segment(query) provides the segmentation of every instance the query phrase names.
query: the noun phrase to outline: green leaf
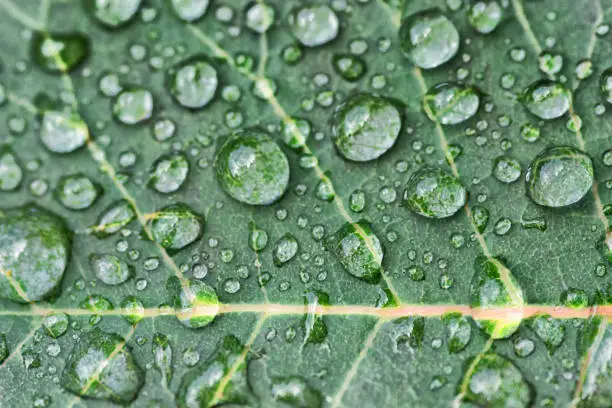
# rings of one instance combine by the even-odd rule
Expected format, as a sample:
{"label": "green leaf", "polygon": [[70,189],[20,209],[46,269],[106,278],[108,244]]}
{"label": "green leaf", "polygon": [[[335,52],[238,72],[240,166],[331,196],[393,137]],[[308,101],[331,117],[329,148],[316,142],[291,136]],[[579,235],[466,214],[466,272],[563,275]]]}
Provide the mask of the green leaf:
{"label": "green leaf", "polygon": [[611,301],[608,270],[612,267],[612,148],[610,144],[612,88],[612,0],[569,2],[550,0],[344,0],[306,2],[298,0],[0,0],[0,123],[5,124],[0,136],[0,393],[2,406],[269,407],[611,407]]}

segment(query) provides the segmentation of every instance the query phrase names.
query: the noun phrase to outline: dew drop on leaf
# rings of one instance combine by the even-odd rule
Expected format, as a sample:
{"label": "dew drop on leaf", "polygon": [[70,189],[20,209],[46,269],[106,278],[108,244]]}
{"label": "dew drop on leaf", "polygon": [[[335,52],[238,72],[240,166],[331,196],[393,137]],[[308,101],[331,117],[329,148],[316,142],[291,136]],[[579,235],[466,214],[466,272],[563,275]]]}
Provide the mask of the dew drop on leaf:
{"label": "dew drop on leaf", "polygon": [[443,125],[454,125],[465,121],[474,116],[479,108],[480,98],[477,91],[473,87],[455,83],[441,83],[428,90],[423,99],[424,110],[430,119]]}
{"label": "dew drop on leaf", "polygon": [[290,122],[282,124],[283,135],[285,144],[289,147],[293,149],[299,149],[303,147],[306,143],[310,135],[311,131],[311,126],[309,122],[305,119],[293,118]]}
{"label": "dew drop on leaf", "polygon": [[69,324],[69,320],[68,316],[64,313],[60,312],[54,312],[44,317],[42,322],[42,326],[45,332],[49,337],[54,338],[58,338],[65,334],[67,330]]}
{"label": "dew drop on leaf", "polygon": [[41,122],[40,138],[43,143],[50,151],[61,154],[70,153],[85,145],[89,138],[89,130],[87,125],[78,114],[59,111],[47,110],[42,113]]}
{"label": "dew drop on leaf", "polygon": [[494,0],[479,0],[471,4],[468,13],[468,20],[471,26],[477,31],[482,34],[487,34],[493,32],[502,19],[502,9],[498,2]]}
{"label": "dew drop on leaf", "polygon": [[612,68],[609,68],[602,72],[600,79],[600,87],[602,94],[604,98],[608,103],[612,104]]}
{"label": "dew drop on leaf", "polygon": [[264,250],[267,246],[269,238],[267,231],[264,230],[257,227],[254,223],[249,223],[249,246],[252,250],[256,252],[260,252]]}
{"label": "dew drop on leaf", "polygon": [[272,396],[276,401],[284,403],[292,407],[301,408],[320,408],[324,402],[320,392],[312,387],[301,377],[289,377],[287,378],[274,378],[272,381],[272,387],[271,392]]}
{"label": "dew drop on leaf", "polygon": [[359,80],[366,73],[367,69],[365,61],[361,58],[354,55],[341,53],[343,54],[335,54],[332,60],[335,71],[344,79],[351,82]]}
{"label": "dew drop on leaf", "polygon": [[127,296],[121,303],[121,309],[123,314],[123,318],[130,324],[135,325],[143,319],[145,314],[145,309],[143,304],[140,300],[133,296]]}
{"label": "dew drop on leaf", "polygon": [[383,250],[379,240],[372,230],[370,225],[366,220],[361,220],[356,223],[346,223],[338,230],[326,239],[326,246],[337,258],[347,272],[356,277],[370,283],[376,283],[380,280],[383,255]]}
{"label": "dew drop on leaf", "polygon": [[465,203],[467,198],[467,194],[466,190],[458,179],[442,170],[437,168],[432,168],[426,167],[415,172],[408,181],[403,198],[410,210],[424,217],[439,219],[449,217],[453,215],[462,208]]}
{"label": "dew drop on leaf", "polygon": [[367,94],[358,94],[345,101],[336,108],[333,119],[332,132],[335,145],[342,156],[349,160],[361,162],[374,160],[389,150],[395,143],[402,127],[402,119],[400,113],[395,105],[387,99]]}
{"label": "dew drop on leaf", "polygon": [[115,97],[112,108],[114,117],[120,122],[126,125],[135,125],[144,122],[152,117],[154,106],[154,101],[152,93],[146,89],[138,88],[125,88]]}
{"label": "dew drop on leaf", "polygon": [[216,155],[214,165],[216,170],[217,180],[224,191],[233,198],[243,203],[251,205],[268,205],[280,199],[287,189],[290,175],[289,165],[286,155],[274,141],[265,133],[258,130],[250,129],[237,132],[229,136],[219,149]]}
{"label": "dew drop on leaf", "polygon": [[97,278],[104,283],[108,285],[118,285],[124,282],[133,274],[133,270],[127,263],[116,256],[111,254],[95,254],[90,257],[90,264]]}
{"label": "dew drop on leaf", "polygon": [[94,233],[99,237],[102,238],[115,233],[135,219],[136,215],[132,206],[127,200],[120,200],[113,203],[103,211],[99,217],[96,225],[92,229]]}
{"label": "dew drop on leaf", "polygon": [[209,4],[209,0],[170,0],[174,11],[182,20],[189,22],[193,22],[201,18],[206,12]]}
{"label": "dew drop on leaf", "polygon": [[65,225],[63,220],[55,214],[34,205],[25,206],[0,212],[0,253],[4,254],[0,258],[0,298],[22,303],[41,300],[53,294],[59,286],[67,266],[71,248],[72,234]]}
{"label": "dew drop on leaf", "polygon": [[191,109],[199,109],[205,107],[214,98],[218,83],[217,70],[203,57],[195,57],[187,60],[172,69],[169,80],[171,93],[174,98],[181,106]]}
{"label": "dew drop on leaf", "polygon": [[90,50],[90,43],[89,38],[82,34],[76,33],[61,34],[57,33],[52,34],[37,32],[32,36],[31,50],[32,58],[39,67],[49,73],[58,74],[71,71],[81,64],[89,56]]}
{"label": "dew drop on leaf", "polygon": [[17,189],[21,184],[23,177],[23,171],[16,156],[9,150],[0,149],[0,191],[5,192]]}
{"label": "dew drop on leaf", "polygon": [[556,54],[549,51],[543,51],[539,56],[539,67],[542,72],[550,76],[554,76],[556,74],[560,72],[563,66],[563,58],[560,54]]}
{"label": "dew drop on leaf", "polygon": [[181,188],[187,178],[190,167],[189,162],[184,154],[179,153],[162,156],[156,160],[152,167],[149,181],[149,185],[158,192],[164,194],[169,194],[175,192]]}
{"label": "dew drop on leaf", "polygon": [[96,20],[105,27],[111,29],[115,29],[125,25],[132,20],[138,11],[143,0],[86,0],[86,5]]}
{"label": "dew drop on leaf", "polygon": [[306,315],[303,320],[303,324],[305,332],[304,341],[306,343],[322,343],[326,338],[328,334],[328,329],[323,316],[321,313],[317,312],[317,307],[322,306],[328,306],[330,303],[328,294],[324,292],[316,290],[309,290],[304,297],[304,303],[308,310]]}
{"label": "dew drop on leaf", "polygon": [[513,308],[506,315],[494,320],[476,320],[477,325],[483,329],[488,335],[495,339],[507,338],[517,330],[522,320],[524,302],[522,290],[509,270],[497,258],[488,258],[484,256],[478,256],[474,264],[474,273],[470,286],[469,294],[471,307],[483,309],[498,308]]}
{"label": "dew drop on leaf", "polygon": [[460,42],[459,33],[453,23],[437,8],[422,11],[404,18],[402,21],[399,33],[400,45],[403,51],[414,64],[421,68],[428,69],[436,68],[453,58],[458,51]]}
{"label": "dew drop on leaf", "polygon": [[501,156],[496,159],[494,164],[493,173],[496,179],[501,182],[506,183],[512,183],[518,180],[521,174],[521,166],[519,162],[515,159],[511,157],[505,156]]}
{"label": "dew drop on leaf", "polygon": [[155,333],[152,342],[152,352],[155,366],[161,372],[163,383],[167,386],[172,378],[172,363],[173,351],[169,339],[166,335],[159,333]]}
{"label": "dew drop on leaf", "polygon": [[288,20],[289,26],[294,37],[303,45],[307,47],[316,47],[327,43],[333,40],[337,37],[339,29],[339,20],[337,15],[328,5],[310,5],[297,9],[290,14]]}
{"label": "dew drop on leaf", "polygon": [[589,304],[589,300],[588,296],[584,290],[573,288],[569,288],[561,294],[561,303],[568,307],[580,309],[581,308],[586,308]]}
{"label": "dew drop on leaf", "polygon": [[163,247],[171,251],[177,251],[189,245],[194,242],[202,236],[204,228],[204,217],[194,212],[191,208],[184,204],[178,203],[163,208],[152,215],[148,222],[153,240],[160,244]]}
{"label": "dew drop on leaf", "polygon": [[522,93],[521,99],[526,108],[534,115],[544,120],[554,119],[562,116],[569,110],[571,103],[571,92],[560,83],[545,79],[541,79],[528,86]]}
{"label": "dew drop on leaf", "polygon": [[465,349],[471,338],[471,324],[467,317],[457,314],[450,314],[443,317],[446,328],[448,349],[450,353],[457,353],[464,349]]}
{"label": "dew drop on leaf", "polygon": [[62,205],[69,209],[80,211],[91,207],[102,191],[100,186],[92,181],[86,176],[82,174],[75,174],[62,177],[59,181],[55,191],[55,196]]}
{"label": "dew drop on leaf", "polygon": [[274,8],[267,4],[258,2],[250,5],[246,11],[246,26],[255,32],[260,34],[266,32],[274,22],[276,13]]}
{"label": "dew drop on leaf", "polygon": [[204,327],[213,321],[219,309],[219,301],[216,293],[214,289],[205,283],[197,280],[186,280],[182,283],[175,277],[168,279],[167,288],[172,297],[173,303],[177,311],[177,318],[184,326],[195,329]]}
{"label": "dew drop on leaf", "polygon": [[530,319],[529,326],[544,343],[549,353],[552,355],[556,349],[560,346],[564,339],[566,329],[562,320],[553,318],[546,315],[541,315]]}
{"label": "dew drop on leaf", "polygon": [[280,238],[275,244],[273,251],[273,262],[277,267],[281,267],[294,258],[298,251],[299,246],[297,241],[295,237],[291,234],[287,233]]}
{"label": "dew drop on leaf", "polygon": [[530,355],[535,349],[535,345],[533,341],[529,339],[520,337],[516,337],[513,342],[514,352],[519,357],[524,358]]}
{"label": "dew drop on leaf", "polygon": [[567,146],[547,148],[537,156],[530,165],[525,176],[528,196],[537,204],[548,207],[566,207],[579,201],[590,191],[594,178],[594,172],[591,158],[586,154],[575,148]]}
{"label": "dew drop on leaf", "polygon": [[126,341],[120,336],[96,328],[82,336],[80,342],[76,343],[69,356],[61,378],[61,383],[68,391],[84,397],[105,400],[120,404],[127,404],[135,399],[144,383],[145,374],[138,365],[128,346],[122,344]]}
{"label": "dew drop on leaf", "polygon": [[525,408],[529,407],[532,399],[532,393],[531,388],[518,368],[509,360],[499,355],[492,352],[488,352],[479,359],[469,377],[466,395],[464,396],[464,400],[485,407],[502,407]]}

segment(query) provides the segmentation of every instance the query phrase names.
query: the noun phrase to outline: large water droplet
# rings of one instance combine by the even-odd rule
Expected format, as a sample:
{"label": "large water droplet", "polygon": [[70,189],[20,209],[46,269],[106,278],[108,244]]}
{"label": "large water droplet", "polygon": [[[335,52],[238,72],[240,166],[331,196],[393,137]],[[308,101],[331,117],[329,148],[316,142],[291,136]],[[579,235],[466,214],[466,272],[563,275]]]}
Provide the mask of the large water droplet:
{"label": "large water droplet", "polygon": [[376,159],[387,151],[395,144],[402,126],[402,121],[400,113],[394,104],[387,99],[367,94],[358,94],[339,105],[334,114],[332,131],[335,144],[341,155],[350,160],[362,162]]}
{"label": "large water droplet", "polygon": [[347,272],[356,277],[370,283],[377,283],[380,279],[383,256],[383,250],[379,240],[372,230],[368,222],[363,219],[356,223],[346,223],[332,235],[326,239],[326,245],[335,255]]}
{"label": "large water droplet", "polygon": [[40,300],[53,294],[59,286],[69,259],[72,235],[63,222],[58,216],[32,204],[24,207],[2,211],[0,213],[0,297],[22,303]]}
{"label": "large water droplet", "polygon": [[194,242],[201,237],[204,227],[204,218],[191,210],[191,208],[184,204],[174,204],[160,210],[153,214],[149,221],[150,230],[153,239],[165,248],[172,251],[177,251]]}
{"label": "large water droplet", "polygon": [[314,47],[322,45],[331,41],[338,35],[339,25],[339,20],[335,12],[328,5],[308,5],[297,10],[290,14],[288,21],[292,33],[301,44],[307,47]]}
{"label": "large water droplet", "polygon": [[594,172],[592,162],[589,156],[575,148],[567,146],[549,148],[541,152],[530,165],[525,176],[528,196],[537,204],[549,207],[564,207],[578,202],[587,194],[591,187],[594,179]]}
{"label": "large water droplet", "polygon": [[67,208],[74,210],[84,210],[90,207],[96,200],[102,191],[100,186],[92,181],[86,176],[82,174],[76,174],[74,175],[64,176],[59,181],[55,193],[55,197]]}
{"label": "large water droplet", "polygon": [[90,43],[89,38],[84,35],[79,33],[61,34],[53,34],[36,32],[32,38],[31,49],[32,59],[36,64],[47,72],[56,74],[73,70],[87,58],[90,52]]}
{"label": "large water droplet", "polygon": [[218,182],[226,193],[238,201],[252,205],[265,205],[270,204],[280,199],[287,189],[290,173],[287,157],[277,144],[265,133],[259,130],[249,129],[232,134],[220,147],[215,158],[215,165]]}
{"label": "large water droplet", "polygon": [[470,305],[484,310],[492,308],[504,308],[513,309],[504,316],[500,316],[500,319],[484,320],[476,320],[477,324],[490,336],[495,339],[507,338],[517,330],[522,320],[524,303],[522,290],[508,269],[497,259],[478,256],[474,265],[475,271],[470,286]]}
{"label": "large water droplet", "polygon": [[428,9],[404,18],[402,21],[399,33],[401,47],[404,52],[416,66],[426,69],[438,67],[453,58],[459,49],[459,34],[453,23],[438,9]]}
{"label": "large water droplet", "polygon": [[137,364],[128,346],[124,345],[125,340],[117,334],[104,332],[96,328],[82,336],[81,340],[75,345],[68,358],[61,380],[63,386],[71,392],[84,397],[105,400],[125,405],[135,399],[144,383],[145,374]]}
{"label": "large water droplet", "polygon": [[544,79],[537,81],[530,85],[524,90],[521,98],[526,108],[534,115],[542,119],[552,119],[557,118],[563,115],[569,110],[571,103],[571,92],[560,83]]}
{"label": "large water droplet", "polygon": [[423,98],[423,104],[425,112],[432,121],[440,123],[444,125],[453,125],[463,122],[475,115],[479,107],[480,98],[477,91],[473,87],[455,83],[442,83],[431,88]]}
{"label": "large water droplet", "polygon": [[182,20],[189,22],[193,22],[199,19],[204,15],[207,10],[209,4],[209,0],[170,0],[174,11]]}
{"label": "large water droplet", "polygon": [[463,207],[467,198],[467,193],[465,189],[458,179],[442,170],[437,168],[424,168],[413,173],[407,185],[403,198],[409,209],[424,217],[440,219],[452,216]]}
{"label": "large water droplet", "polygon": [[51,151],[55,153],[70,153],[85,145],[89,137],[89,130],[87,125],[78,114],[61,111],[48,110],[43,113],[41,117],[41,123],[40,138],[44,145]]}
{"label": "large water droplet", "polygon": [[170,87],[171,93],[175,99],[181,106],[192,109],[198,109],[208,105],[215,95],[218,84],[217,70],[203,57],[195,57],[181,63],[172,70],[170,74]]}

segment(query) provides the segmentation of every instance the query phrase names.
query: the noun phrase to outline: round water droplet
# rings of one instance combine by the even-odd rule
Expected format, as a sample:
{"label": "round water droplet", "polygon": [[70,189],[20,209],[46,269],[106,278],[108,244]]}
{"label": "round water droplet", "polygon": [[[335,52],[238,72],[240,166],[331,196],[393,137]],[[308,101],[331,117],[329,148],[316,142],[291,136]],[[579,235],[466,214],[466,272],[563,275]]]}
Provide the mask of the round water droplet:
{"label": "round water droplet", "polygon": [[117,334],[104,332],[97,327],[91,331],[82,335],[80,341],[76,343],[69,356],[61,378],[62,386],[72,393],[88,398],[101,399],[120,404],[128,404],[136,398],[144,383],[145,374],[137,364],[128,346],[124,345],[125,340]]}
{"label": "round water droplet", "polygon": [[544,79],[535,82],[529,86],[523,91],[522,98],[523,103],[530,112],[541,119],[552,119],[557,118],[565,114],[569,109],[571,102],[571,92],[560,83]]}
{"label": "round water droplet", "polygon": [[435,168],[424,168],[415,172],[409,180],[403,197],[409,209],[418,214],[428,218],[434,218],[438,219],[453,216],[465,203],[467,198],[467,194],[466,190],[458,179],[442,170]]}
{"label": "round water droplet", "polygon": [[496,179],[501,182],[506,183],[512,183],[516,181],[520,177],[521,173],[521,166],[519,162],[515,159],[510,157],[502,156],[497,158],[494,165],[493,173]]}
{"label": "round water droplet", "polygon": [[49,110],[42,113],[41,121],[40,138],[44,145],[51,151],[55,153],[70,153],[85,145],[89,137],[89,130],[87,125],[78,114],[59,111],[53,111]]}
{"label": "round water droplet", "polygon": [[32,36],[31,49],[32,60],[42,69],[50,73],[58,74],[71,71],[81,64],[89,55],[90,51],[90,43],[89,38],[84,35],[79,33],[61,34],[53,34],[37,32]]}
{"label": "round water droplet", "polygon": [[530,123],[526,123],[522,125],[520,130],[522,138],[526,141],[530,143],[536,142],[539,139],[540,135],[540,129],[534,125]]}
{"label": "round water droplet", "polygon": [[176,301],[178,310],[177,317],[180,322],[187,327],[192,328],[200,328],[209,324],[214,320],[219,308],[219,303],[217,295],[214,289],[203,282],[195,280],[186,281],[185,287],[179,287],[179,295]]}
{"label": "round water droplet", "polygon": [[502,19],[502,10],[498,2],[494,0],[480,0],[472,3],[468,12],[468,20],[473,28],[480,33],[485,34],[491,33],[495,29]]}
{"label": "round water droplet", "polygon": [[356,223],[346,223],[332,235],[326,239],[326,247],[335,254],[338,260],[348,273],[356,277],[370,283],[377,283],[380,279],[383,256],[383,250],[379,240],[372,230],[368,222],[363,219]]}
{"label": "round water droplet", "polygon": [[134,210],[129,202],[125,200],[120,200],[111,204],[100,216],[96,226],[92,227],[93,231],[97,236],[102,237],[115,233],[131,222],[136,216]]}
{"label": "round water droplet", "polygon": [[438,67],[453,58],[456,54],[459,48],[459,34],[453,23],[438,9],[428,9],[404,18],[399,31],[400,44],[403,51],[411,60],[416,65],[421,68],[428,69]]}
{"label": "round water droplet", "polygon": [[274,263],[277,267],[281,267],[295,257],[299,248],[298,243],[294,236],[288,233],[286,234],[277,241],[273,250],[273,259]]}
{"label": "round water droplet", "polygon": [[122,301],[121,306],[122,311],[124,319],[128,321],[128,323],[134,325],[141,321],[144,318],[145,310],[144,306],[141,301],[133,296],[128,296]]}
{"label": "round water droplet", "polygon": [[173,251],[177,251],[194,242],[202,236],[204,228],[204,217],[193,212],[191,208],[184,204],[175,204],[164,208],[154,213],[149,219],[148,223],[151,233],[153,239],[166,249]]}
{"label": "round water droplet", "polygon": [[193,22],[199,19],[204,15],[207,10],[209,4],[209,0],[170,0],[174,11],[182,20],[189,22]]}
{"label": "round water droplet", "polygon": [[276,143],[264,132],[252,128],[231,134],[218,150],[214,163],[216,170],[217,180],[225,192],[235,199],[243,203],[253,205],[268,205],[280,199],[285,192],[288,186],[290,174],[289,164],[286,156]]}
{"label": "round water droplet", "polygon": [[541,152],[530,165],[525,176],[528,196],[537,204],[549,207],[564,207],[578,202],[587,194],[591,187],[594,179],[594,172],[592,162],[589,156],[575,148],[566,146],[548,148]]}
{"label": "round water droplet", "polygon": [[88,8],[98,22],[107,28],[114,29],[123,26],[133,19],[140,7],[142,0],[87,0],[87,4]]}
{"label": "round water droplet", "polygon": [[275,17],[275,9],[269,5],[262,3],[253,3],[246,11],[246,26],[255,32],[260,33],[264,33],[270,28],[274,21]]}
{"label": "round water droplet", "polygon": [[467,317],[457,314],[452,314],[450,315],[446,315],[443,319],[446,326],[448,348],[450,353],[457,353],[464,349],[465,349],[471,338],[471,325]]}
{"label": "round water droplet", "polygon": [[533,341],[529,339],[517,337],[514,342],[514,350],[516,355],[523,358],[528,356],[535,350],[535,345]]}
{"label": "round water droplet", "polygon": [[22,303],[44,299],[53,293],[60,283],[68,262],[72,235],[58,216],[34,205],[30,205],[19,208],[0,211],[0,267],[0,297]]}
{"label": "round water droplet", "polygon": [[208,105],[215,95],[218,84],[217,70],[203,57],[195,57],[181,63],[173,69],[170,75],[170,90],[174,98],[181,106],[192,109],[198,109]]}
{"label": "round water droplet", "polygon": [[294,407],[313,408],[319,408],[323,406],[323,400],[320,392],[308,385],[305,380],[299,377],[291,377],[289,378],[274,378],[272,381],[272,389],[271,393],[273,398],[277,401],[287,404]]}
{"label": "round water droplet", "polygon": [[612,68],[608,68],[601,74],[600,81],[600,88],[603,96],[608,103],[612,104]]}
{"label": "round water droplet", "polygon": [[348,81],[356,81],[363,77],[367,70],[365,61],[361,58],[351,54],[335,54],[332,61],[335,71],[343,78]]}
{"label": "round water droplet", "polygon": [[395,144],[402,126],[402,121],[400,113],[393,103],[386,99],[367,94],[359,94],[339,105],[334,114],[332,131],[334,142],[339,152],[347,159],[360,162],[374,160],[386,152]]}
{"label": "round water droplet", "polygon": [[432,121],[440,123],[444,125],[452,125],[460,123],[474,116],[478,110],[480,99],[478,93],[474,87],[453,83],[441,83],[428,90],[423,99],[423,104],[425,112]]}
{"label": "round water droplet", "polygon": [[550,76],[554,76],[556,74],[560,72],[563,66],[563,58],[561,55],[552,53],[553,52],[545,51],[540,54],[539,59],[539,67],[541,71]]}
{"label": "round water droplet", "polygon": [[68,316],[64,313],[59,312],[55,312],[46,316],[45,316],[42,322],[42,326],[44,330],[47,335],[53,338],[57,338],[63,335],[67,330],[69,322]]}
{"label": "round water droplet", "polygon": [[530,322],[530,326],[536,334],[544,343],[549,353],[552,355],[556,349],[560,346],[564,339],[565,331],[565,327],[563,321],[559,319],[555,319],[549,316],[535,316]]}
{"label": "round water droplet", "polygon": [[109,254],[95,254],[90,257],[90,264],[97,278],[107,285],[118,285],[126,281],[133,273],[133,269],[125,262],[115,255]]}
{"label": "round water droplet", "polygon": [[9,191],[17,189],[21,184],[23,177],[23,171],[15,155],[10,150],[0,149],[0,191]]}
{"label": "round water droplet", "polygon": [[55,197],[67,208],[74,210],[83,210],[89,208],[96,200],[102,191],[101,187],[96,183],[92,182],[88,177],[82,174],[63,176],[59,181],[55,193]]}
{"label": "round water droplet", "polygon": [[297,10],[290,14],[288,21],[292,33],[301,44],[307,47],[316,47],[327,43],[333,40],[337,37],[339,29],[339,20],[335,12],[328,5],[308,5]]}
{"label": "round water droplet", "polygon": [[172,193],[180,189],[187,177],[189,172],[189,163],[184,154],[173,154],[171,155],[165,155],[156,160],[153,166],[149,182],[149,186],[150,186],[160,193],[167,194]]}
{"label": "round water droplet", "polygon": [[583,59],[578,62],[575,69],[575,74],[577,79],[582,80],[583,80],[589,77],[593,74],[593,64],[591,60],[589,59]]}
{"label": "round water droplet", "polygon": [[151,118],[153,113],[154,103],[153,96],[150,91],[140,88],[129,88],[121,91],[115,98],[112,109],[114,117],[123,124],[130,125],[134,125],[145,121]]}

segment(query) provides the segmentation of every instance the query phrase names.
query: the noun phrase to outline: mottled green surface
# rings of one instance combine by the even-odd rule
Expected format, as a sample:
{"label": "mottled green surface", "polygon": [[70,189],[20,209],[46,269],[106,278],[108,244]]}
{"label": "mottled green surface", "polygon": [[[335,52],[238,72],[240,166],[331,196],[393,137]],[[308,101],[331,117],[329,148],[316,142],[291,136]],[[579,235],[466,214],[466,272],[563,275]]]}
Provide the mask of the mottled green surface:
{"label": "mottled green surface", "polygon": [[[56,294],[37,303],[39,307],[109,309],[102,297],[117,310],[127,303],[134,316],[71,316],[65,334],[53,338],[29,305],[0,301],[0,361],[0,406],[114,407],[118,404],[108,399],[78,399],[62,385],[63,372],[96,327],[125,338],[143,384],[132,403],[133,407],[176,407],[191,373],[217,358],[223,339],[230,334],[242,345],[251,344],[244,368],[240,363],[234,373],[248,378],[249,404],[262,407],[316,406],[319,401],[324,407],[451,407],[470,361],[482,351],[489,337],[469,318],[470,338],[465,342],[465,323],[425,317],[378,324],[375,317],[362,315],[316,316],[311,321],[324,322],[327,335],[319,342],[307,342],[313,327],[302,314],[269,317],[260,325],[256,313],[227,313],[199,328],[186,327],[174,316],[140,318],[135,297],[147,310],[174,307],[176,285],[165,285],[176,272],[125,201],[119,212],[104,213],[130,192],[141,216],[180,202],[207,219],[202,237],[170,256],[185,278],[204,281],[225,305],[278,303],[302,306],[306,292],[323,291],[332,305],[390,305],[388,282],[404,304],[469,304],[475,259],[484,253],[464,208],[446,219],[429,219],[409,211],[401,198],[411,174],[427,166],[453,173],[449,156],[468,194],[467,202],[492,256],[501,258],[522,290],[525,303],[560,305],[567,289],[582,289],[592,303],[610,282],[610,267],[596,246],[606,232],[591,191],[575,204],[561,208],[540,207],[528,197],[523,174],[539,153],[551,146],[570,146],[584,150],[592,160],[594,177],[603,206],[612,202],[612,172],[602,157],[611,146],[610,85],[600,77],[612,62],[612,33],[594,34],[599,25],[612,22],[611,1],[517,0],[538,44],[529,38],[510,1],[493,32],[478,33],[467,1],[413,0],[395,11],[401,0],[320,1],[335,10],[339,23],[336,37],[315,48],[299,44],[327,40],[334,30],[306,38],[288,19],[306,3],[299,0],[265,1],[275,9],[274,21],[263,36],[247,27],[248,0],[211,0],[204,15],[191,25],[178,18],[169,1],[149,0],[116,31],[103,26],[79,0],[12,0],[25,16],[16,13],[6,0],[0,0],[0,124],[0,143],[9,147],[23,173],[18,186],[0,190],[0,207],[4,210],[32,201],[62,218],[74,235],[69,264]],[[515,399],[538,406],[568,407],[573,397],[585,353],[576,349],[577,337],[586,333],[599,362],[590,366],[582,394],[603,407],[610,406],[610,329],[597,320],[587,329],[583,320],[568,320],[559,344],[548,325],[524,320],[510,338],[493,341],[491,362],[522,387]],[[231,198],[218,183],[214,161],[216,152],[229,135],[244,128],[264,129],[287,157],[291,175],[286,192],[272,205],[250,206]],[[334,108],[356,93],[373,93],[398,103],[403,126],[394,144],[379,158],[363,163],[346,160],[336,149],[332,135]],[[458,53],[437,68],[416,73],[398,38],[400,17],[438,6],[459,32]],[[384,251],[379,285],[351,276],[324,240],[345,225],[347,214],[355,221],[366,219]],[[548,75],[542,73],[538,47],[562,56],[563,65],[553,78],[573,92],[571,110],[581,118],[580,142],[563,100],[553,106],[563,111],[561,118],[545,120],[531,114],[522,91]],[[482,93],[478,113],[458,125],[441,127],[447,143],[442,143],[438,126],[422,110],[424,93],[439,83],[451,81],[474,86]],[[46,6],[50,6],[45,31],[52,33],[83,33],[90,41],[90,54],[69,72],[76,98],[52,59],[41,68],[32,56],[33,25],[42,30]],[[217,71],[218,83],[214,98],[198,111],[178,105],[168,82],[168,70],[196,55],[205,55]],[[39,116],[30,107],[42,91],[59,103],[63,113],[75,107],[99,150],[86,148],[79,120],[68,149],[56,150],[45,139]],[[54,193],[63,177],[81,173],[104,191],[88,208],[75,211],[63,206]],[[89,264],[89,256],[110,252],[134,267],[134,276],[117,286],[104,285]],[[278,109],[309,122],[306,148],[288,149]],[[159,158],[183,156],[190,167],[180,184],[163,182],[153,171]],[[152,107],[145,98],[131,111],[116,103],[109,74],[116,75],[121,89],[150,91]],[[512,157],[524,170],[517,182],[505,183],[493,176],[497,158]],[[365,63],[365,74],[342,77],[333,63],[338,55],[355,54]],[[288,233],[299,243],[296,255],[281,267],[275,266],[275,244]],[[333,185],[333,201],[317,199],[317,186],[326,170]],[[169,362],[156,354],[155,334],[165,334],[172,351]],[[170,118],[177,128],[165,141],[156,136],[155,123]],[[591,55],[593,74],[578,82],[575,66]],[[253,226],[266,233],[266,245],[256,238],[258,253],[251,250]],[[485,396],[466,394],[471,404],[486,404]],[[243,377],[231,377],[228,384],[240,389]],[[274,88],[277,107],[264,98]],[[257,74],[263,74],[273,82],[253,82]],[[223,50],[209,48],[212,38]]]}

